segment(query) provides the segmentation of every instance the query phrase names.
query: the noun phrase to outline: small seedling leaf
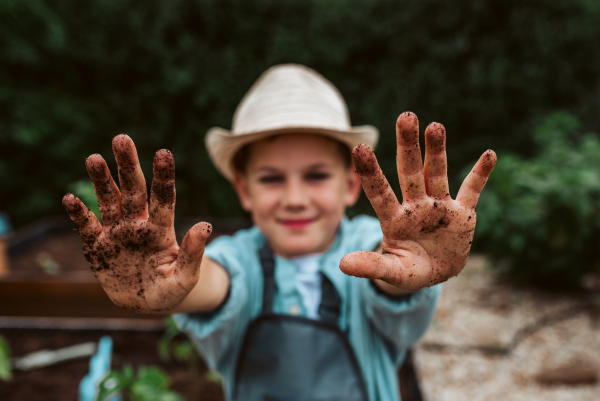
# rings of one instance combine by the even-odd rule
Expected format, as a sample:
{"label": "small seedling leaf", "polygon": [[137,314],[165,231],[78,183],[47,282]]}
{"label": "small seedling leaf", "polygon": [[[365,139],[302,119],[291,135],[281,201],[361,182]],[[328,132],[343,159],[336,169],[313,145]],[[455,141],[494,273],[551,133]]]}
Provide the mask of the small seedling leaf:
{"label": "small seedling leaf", "polygon": [[0,380],[8,381],[12,379],[12,373],[10,355],[10,348],[8,342],[4,338],[0,336]]}

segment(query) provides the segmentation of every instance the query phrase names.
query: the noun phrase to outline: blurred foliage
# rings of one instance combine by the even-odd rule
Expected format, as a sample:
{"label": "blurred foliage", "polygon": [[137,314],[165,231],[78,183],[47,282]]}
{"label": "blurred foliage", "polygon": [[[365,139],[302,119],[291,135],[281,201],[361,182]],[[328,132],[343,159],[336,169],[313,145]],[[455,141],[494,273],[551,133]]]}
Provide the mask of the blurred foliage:
{"label": "blurred foliage", "polygon": [[132,366],[124,366],[122,370],[111,370],[103,379],[100,383],[98,393],[95,401],[108,401],[117,395],[122,395],[124,400],[133,401],[184,401],[180,395],[173,391],[169,390],[169,385],[170,379],[166,372],[155,366],[140,366],[135,375]]}
{"label": "blurred foliage", "polygon": [[[203,359],[197,348],[187,336],[180,330],[172,316],[169,316],[165,321],[166,330],[157,345],[160,358],[164,361],[171,360],[171,353],[177,361],[184,362],[188,362],[190,377],[194,378],[198,378],[199,367],[200,363]],[[206,374],[206,378],[216,383],[221,386],[223,385],[223,380],[220,374],[216,371],[210,368]],[[195,400],[201,399],[201,393],[200,380],[194,380],[192,384],[192,393]]]}
{"label": "blurred foliage", "polygon": [[583,275],[600,264],[600,249],[598,241],[600,237],[600,141],[596,134],[581,134],[578,120],[565,112],[552,114],[534,130],[533,137],[537,149],[534,157],[527,159],[514,154],[503,153],[498,162],[479,201],[477,226],[475,243],[478,248],[490,254],[503,274],[516,281],[556,288],[575,288],[580,285]]}
{"label": "blurred foliage", "polygon": [[85,180],[80,180],[72,183],[67,186],[67,190],[71,192],[84,202],[87,206],[96,216],[100,222],[102,222],[99,205],[94,191],[94,187],[90,179]]}
{"label": "blurred foliage", "polygon": [[56,275],[60,273],[63,267],[54,259],[50,253],[46,252],[40,252],[36,255],[35,260],[40,268],[47,274],[52,275]]}
{"label": "blurred foliage", "polygon": [[[169,1],[97,0],[5,0],[0,3],[0,211],[7,210],[17,227],[47,214],[62,214],[60,200],[71,184],[87,178],[83,162],[90,153],[101,153],[116,173],[110,146],[112,137],[123,131],[135,140],[144,172],[149,178],[153,153],[162,147],[172,150],[177,160],[178,216],[234,217],[243,215],[232,189],[209,162],[202,138],[211,125],[229,128],[235,107],[257,77],[273,64],[292,62],[305,64],[322,73],[338,87],[347,100],[354,125],[373,124],[381,130],[382,137],[378,152],[382,167],[396,187],[394,122],[399,113],[409,109],[419,116],[424,126],[434,120],[444,123],[448,131],[450,178],[488,149],[507,150],[527,156],[533,154],[532,121],[554,110],[568,110],[593,131],[600,131],[600,57],[596,57],[600,27],[600,3],[593,0],[448,0],[444,2],[429,0],[173,0]],[[364,196],[350,214],[372,211]],[[457,181],[450,183],[454,194],[458,188]]]}
{"label": "blurred foliage", "polygon": [[0,336],[0,380],[8,381],[12,379],[12,373],[10,353],[10,347],[8,343],[4,337]]}

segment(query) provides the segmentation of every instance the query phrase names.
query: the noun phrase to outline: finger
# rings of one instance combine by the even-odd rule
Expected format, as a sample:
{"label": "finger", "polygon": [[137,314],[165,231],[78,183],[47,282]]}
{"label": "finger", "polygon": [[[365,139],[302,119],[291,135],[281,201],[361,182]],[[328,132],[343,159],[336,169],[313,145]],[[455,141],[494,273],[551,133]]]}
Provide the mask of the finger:
{"label": "finger", "polygon": [[352,154],[357,173],[360,175],[363,188],[380,221],[385,221],[395,216],[400,211],[401,207],[393,191],[379,166],[376,158],[371,148],[367,145],[361,144],[354,148]]}
{"label": "finger", "polygon": [[151,222],[158,225],[168,227],[173,226],[175,202],[175,165],[173,156],[169,150],[162,149],[155,154],[153,166],[153,175],[150,199],[150,212],[149,217]]}
{"label": "finger", "polygon": [[497,158],[495,152],[491,150],[487,150],[479,159],[472,170],[463,182],[457,196],[456,200],[468,208],[474,209],[476,206],[481,192],[486,184],[487,180],[495,165]]}
{"label": "finger", "polygon": [[121,195],[122,211],[124,219],[129,220],[144,219],[148,219],[147,193],[145,180],[139,163],[135,145],[129,136],[122,134],[114,138],[112,144],[114,154],[117,161],[121,191]]}
{"label": "finger", "polygon": [[104,226],[110,226],[122,219],[121,196],[119,190],[110,173],[107,165],[104,159],[99,154],[95,154],[88,157],[86,161],[86,168],[94,186],[95,193],[98,200],[101,215]]}
{"label": "finger", "polygon": [[417,116],[411,112],[405,112],[399,116],[396,123],[397,141],[397,166],[399,179],[403,197],[403,203],[405,202],[420,198],[426,195],[423,171],[423,166],[419,142],[419,128]]}
{"label": "finger", "polygon": [[341,271],[348,275],[372,279],[381,279],[390,284],[399,285],[403,280],[405,273],[404,264],[397,258],[393,258],[386,254],[366,251],[356,251],[344,256],[340,262],[340,267]]}
{"label": "finger", "polygon": [[75,195],[68,193],[63,197],[62,202],[64,208],[65,208],[71,219],[78,229],[80,235],[84,244],[90,244],[94,242],[101,233],[103,229],[97,218]]}
{"label": "finger", "polygon": [[206,241],[212,232],[212,225],[206,222],[202,222],[195,225],[188,231],[183,240],[177,258],[177,267],[175,273],[179,283],[184,289],[189,290],[194,286],[197,281],[200,270],[200,265],[204,251]]}
{"label": "finger", "polygon": [[436,198],[450,198],[447,174],[446,139],[446,133],[444,125],[434,122],[427,127],[425,134],[425,141],[426,145],[424,173],[426,192],[429,196]]}

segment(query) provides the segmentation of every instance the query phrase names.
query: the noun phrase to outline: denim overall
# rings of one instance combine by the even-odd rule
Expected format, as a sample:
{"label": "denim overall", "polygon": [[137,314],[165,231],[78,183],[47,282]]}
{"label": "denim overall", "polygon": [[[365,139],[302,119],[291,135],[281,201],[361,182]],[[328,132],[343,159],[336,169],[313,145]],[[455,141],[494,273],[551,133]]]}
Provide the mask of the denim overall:
{"label": "denim overall", "polygon": [[262,312],[248,327],[236,369],[233,400],[241,401],[368,401],[367,393],[359,366],[347,337],[339,328],[337,324],[340,311],[340,299],[333,285],[326,276],[322,275],[322,298],[320,303],[318,320],[273,313],[274,298],[277,291],[274,273],[275,265],[273,254],[266,243],[259,253],[264,276],[264,287]]}

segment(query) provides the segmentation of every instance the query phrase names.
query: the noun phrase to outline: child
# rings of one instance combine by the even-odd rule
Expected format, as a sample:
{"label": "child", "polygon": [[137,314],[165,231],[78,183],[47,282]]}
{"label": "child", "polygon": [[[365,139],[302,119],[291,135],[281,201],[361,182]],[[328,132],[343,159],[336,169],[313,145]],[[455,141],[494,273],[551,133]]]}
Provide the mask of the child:
{"label": "child", "polygon": [[[225,377],[225,394],[228,400],[399,400],[399,392],[395,372],[409,346],[424,333],[432,317],[441,282],[459,273],[467,261],[475,225],[475,203],[497,159],[492,151],[485,152],[463,183],[456,200],[450,199],[447,181],[444,126],[432,122],[425,131],[426,147],[424,168],[418,141],[418,122],[414,113],[402,113],[397,121],[398,169],[403,198],[401,206],[379,168],[371,148],[377,144],[378,132],[373,126],[351,127],[343,98],[331,83],[311,69],[295,65],[273,66],[254,84],[235,112],[232,132],[213,127],[206,136],[207,149],[216,167],[234,185],[243,208],[251,214],[255,227],[216,240],[203,250],[212,229],[209,223],[199,223],[190,229],[178,247],[173,227],[175,197],[173,156],[166,149],[156,152],[149,206],[145,183],[132,140],[121,134],[112,141],[119,170],[120,192],[100,155],[92,155],[85,161],[100,205],[104,227],[72,193],[65,196],[62,202],[82,235],[85,255],[99,281],[115,305],[141,312],[170,312],[201,350],[208,363]],[[344,216],[345,208],[357,202],[361,184],[379,219],[362,216],[348,221]]]}

